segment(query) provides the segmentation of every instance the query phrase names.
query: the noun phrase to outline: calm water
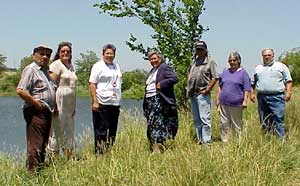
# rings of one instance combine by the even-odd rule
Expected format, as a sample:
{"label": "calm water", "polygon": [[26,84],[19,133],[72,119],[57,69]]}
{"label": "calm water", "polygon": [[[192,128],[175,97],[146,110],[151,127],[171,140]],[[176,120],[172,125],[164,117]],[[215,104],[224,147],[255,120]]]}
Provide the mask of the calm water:
{"label": "calm water", "polygon": [[[1,112],[0,121],[0,152],[11,153],[21,153],[25,152],[25,145],[26,140],[25,135],[26,135],[25,130],[26,125],[24,120],[22,111],[21,107],[23,102],[19,97],[0,97],[0,114]],[[92,128],[91,113],[91,103],[90,98],[77,98],[77,106],[75,118],[75,131],[77,137],[84,131],[88,128]],[[122,100],[121,105],[121,109],[128,111],[138,111],[138,115],[142,113],[142,101],[132,100]]]}

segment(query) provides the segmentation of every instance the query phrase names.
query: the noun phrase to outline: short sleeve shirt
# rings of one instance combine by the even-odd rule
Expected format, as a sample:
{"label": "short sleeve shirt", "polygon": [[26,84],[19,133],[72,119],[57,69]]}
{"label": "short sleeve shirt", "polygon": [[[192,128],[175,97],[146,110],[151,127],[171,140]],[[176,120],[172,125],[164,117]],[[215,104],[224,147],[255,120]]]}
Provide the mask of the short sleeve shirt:
{"label": "short sleeve shirt", "polygon": [[188,90],[191,90],[195,92],[206,89],[208,85],[212,79],[216,79],[218,78],[217,67],[216,62],[213,60],[209,58],[206,58],[203,62],[195,61],[193,63],[190,68],[189,72],[188,85]]}
{"label": "short sleeve shirt", "polygon": [[235,107],[242,107],[242,104],[244,99],[244,95],[245,91],[250,92],[251,88],[250,78],[248,74],[244,69],[240,68],[236,71],[232,71],[228,69],[224,70],[220,76],[219,81],[219,82],[221,89],[220,95],[219,100],[220,98],[220,104]]}
{"label": "short sleeve shirt", "polygon": [[111,64],[107,64],[102,60],[99,61],[93,65],[90,76],[89,81],[91,83],[97,84],[96,85],[96,93],[97,99],[100,104],[107,105],[112,105],[117,106],[120,104],[121,96],[121,90],[122,76],[121,71],[119,65],[114,62]]}
{"label": "short sleeve shirt", "polygon": [[[37,100],[38,100],[46,106],[50,111],[54,111],[55,103],[55,90],[56,86],[54,82],[51,79],[48,73],[47,69],[44,69],[36,64],[35,62],[34,62],[26,66],[22,72],[21,78],[17,87],[18,88],[23,90],[27,90],[32,97]],[[26,102],[23,104],[23,108],[25,108],[31,106],[31,104]]]}
{"label": "short sleeve shirt", "polygon": [[292,80],[288,67],[284,64],[280,62],[275,62],[266,65],[262,64],[258,65],[255,70],[254,79],[254,84],[256,89],[258,93],[268,94],[281,93],[285,91],[285,83],[291,81],[293,81]]}

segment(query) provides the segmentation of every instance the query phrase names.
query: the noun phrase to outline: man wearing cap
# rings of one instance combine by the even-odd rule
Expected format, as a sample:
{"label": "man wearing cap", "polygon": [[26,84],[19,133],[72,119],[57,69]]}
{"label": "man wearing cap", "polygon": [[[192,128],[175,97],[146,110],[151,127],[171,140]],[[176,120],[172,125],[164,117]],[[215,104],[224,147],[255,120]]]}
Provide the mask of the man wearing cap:
{"label": "man wearing cap", "polygon": [[27,169],[32,172],[45,160],[45,150],[49,135],[51,124],[51,114],[54,110],[55,104],[55,84],[51,79],[48,73],[48,67],[49,61],[52,51],[49,47],[41,45],[34,48],[33,53],[33,62],[24,68],[22,72],[21,78],[18,85],[16,89],[17,94],[24,100],[23,109],[23,113],[26,124],[27,152]]}
{"label": "man wearing cap", "polygon": [[211,100],[210,93],[218,78],[216,63],[215,61],[208,57],[207,44],[203,41],[198,41],[195,46],[196,50],[194,60],[189,69],[188,74],[187,96],[191,99],[191,108],[195,127],[196,131],[197,140],[199,144],[209,144],[211,141],[211,121],[210,117],[211,105]]}
{"label": "man wearing cap", "polygon": [[255,97],[254,90],[255,88],[257,93],[258,107],[258,111],[263,131],[267,133],[276,134],[283,140],[285,137],[284,119],[285,109],[285,102],[290,100],[291,96],[292,83],[292,79],[289,70],[286,65],[280,62],[274,61],[274,51],[270,48],[262,49],[263,64],[258,65],[255,69],[254,80],[252,84],[251,99],[252,102],[255,102]]}

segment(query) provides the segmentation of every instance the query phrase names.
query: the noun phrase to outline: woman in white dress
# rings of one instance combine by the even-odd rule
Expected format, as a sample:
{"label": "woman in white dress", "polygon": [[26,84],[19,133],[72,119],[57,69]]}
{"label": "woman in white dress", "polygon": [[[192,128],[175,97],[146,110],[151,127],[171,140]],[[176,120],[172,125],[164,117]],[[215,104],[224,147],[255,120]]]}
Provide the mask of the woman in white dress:
{"label": "woman in white dress", "polygon": [[57,85],[56,98],[56,104],[57,108],[52,117],[52,125],[51,136],[49,140],[48,149],[57,157],[62,149],[65,155],[66,155],[67,159],[71,158],[74,145],[74,119],[76,103],[76,85],[77,77],[75,73],[75,68],[71,62],[72,56],[72,44],[68,42],[63,42],[58,45],[57,51],[52,63],[50,64],[49,69],[50,77],[55,81]]}

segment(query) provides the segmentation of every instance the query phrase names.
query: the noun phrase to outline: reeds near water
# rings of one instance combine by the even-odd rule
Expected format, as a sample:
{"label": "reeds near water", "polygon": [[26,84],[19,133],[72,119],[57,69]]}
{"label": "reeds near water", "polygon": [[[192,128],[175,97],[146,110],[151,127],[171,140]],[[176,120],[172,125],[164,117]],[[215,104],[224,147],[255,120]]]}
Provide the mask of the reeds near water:
{"label": "reeds near water", "polygon": [[287,105],[286,118],[287,138],[283,143],[275,136],[265,135],[261,132],[256,109],[256,104],[250,104],[244,113],[244,126],[242,135],[240,139],[231,138],[227,144],[219,142],[219,116],[215,109],[212,113],[213,142],[210,147],[202,146],[195,143],[193,136],[192,115],[188,112],[180,111],[180,124],[178,134],[175,141],[169,141],[167,150],[162,154],[153,154],[149,151],[149,147],[146,137],[146,127],[144,118],[134,115],[122,112],[120,119],[121,127],[115,144],[110,152],[96,159],[93,152],[93,136],[91,131],[87,131],[80,139],[81,143],[74,160],[67,161],[63,158],[54,162],[50,162],[37,174],[27,173],[24,165],[25,160],[23,156],[18,158],[4,155],[0,156],[0,185],[23,185],[52,185],[61,186],[65,185],[74,186],[78,185],[89,186],[101,185],[110,186],[140,186],[145,185],[166,186],[221,185],[300,185],[300,128],[299,124],[300,106],[300,99],[295,96]]}

